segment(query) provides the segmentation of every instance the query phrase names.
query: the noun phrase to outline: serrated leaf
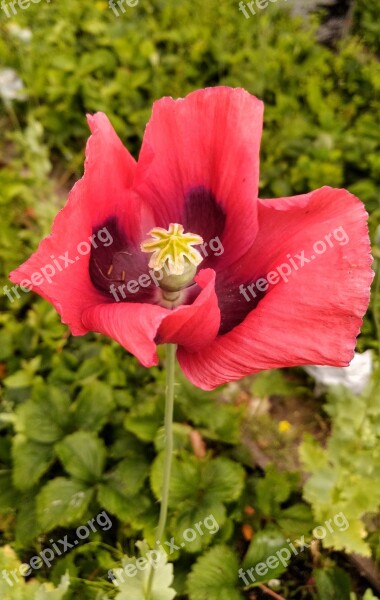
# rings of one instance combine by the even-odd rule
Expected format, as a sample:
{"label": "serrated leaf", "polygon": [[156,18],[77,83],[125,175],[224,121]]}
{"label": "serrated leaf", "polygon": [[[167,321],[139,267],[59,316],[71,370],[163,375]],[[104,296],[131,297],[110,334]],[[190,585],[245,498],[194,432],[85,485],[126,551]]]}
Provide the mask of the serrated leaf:
{"label": "serrated leaf", "polygon": [[148,397],[145,402],[135,404],[127,415],[124,424],[126,429],[136,435],[141,440],[145,442],[153,442],[156,436],[157,432],[161,426],[163,421],[163,414],[162,407],[159,402],[158,403],[154,397]]}
{"label": "serrated leaf", "polygon": [[[189,442],[192,429],[189,425],[181,423],[173,423],[173,452],[185,449],[191,447]],[[165,430],[163,426],[156,432],[156,436],[154,442],[155,448],[157,453],[163,451],[165,447]]]}
{"label": "serrated leaf", "polygon": [[317,442],[310,434],[305,434],[301,445],[299,449],[300,458],[303,464],[306,471],[313,469],[322,468],[327,465],[327,457],[326,452]]}
{"label": "serrated leaf", "polygon": [[[346,525],[342,521],[342,527],[336,526],[336,518],[343,514],[343,510],[339,512],[337,505],[334,509],[334,515],[331,515],[331,507],[329,512],[329,516],[320,520],[321,525],[319,526],[324,528],[325,534],[322,540],[323,547],[328,548],[332,547],[336,550],[345,550],[355,548],[355,552],[364,556],[371,557],[371,550],[369,545],[365,540],[367,533],[364,524],[361,519],[350,518],[348,515],[342,519],[346,521]],[[332,531],[329,531],[329,527],[325,524],[328,523],[332,526]],[[322,533],[322,529],[318,530],[319,535]]]}
{"label": "serrated leaf", "polygon": [[104,482],[110,487],[116,490],[126,498],[133,496],[139,492],[149,474],[149,463],[142,455],[138,459],[134,458],[126,458],[118,463],[114,469],[104,475]]}
{"label": "serrated leaf", "polygon": [[256,500],[256,508],[264,515],[271,517],[280,513],[280,506],[289,499],[290,495],[297,487],[298,477],[296,474],[287,472],[280,472],[277,468],[272,465],[268,465],[266,469],[264,477],[257,480],[255,488]]}
{"label": "serrated leaf", "polygon": [[127,498],[114,488],[104,484],[100,484],[98,487],[98,501],[101,506],[109,512],[117,517],[122,521],[130,522],[136,529],[140,529],[140,517],[151,508],[151,501],[148,497],[139,495]]}
{"label": "serrated leaf", "polygon": [[[226,458],[219,458],[201,461],[189,453],[184,451],[173,457],[172,471],[170,485],[169,505],[176,508],[179,503],[187,501],[193,497],[195,504],[199,503],[199,497],[203,498],[206,504],[220,501],[226,503],[234,501],[241,495],[244,483],[245,471],[240,465]],[[162,486],[164,454],[160,452],[153,464],[151,472],[151,484],[156,497],[160,499]]]}
{"label": "serrated leaf", "polygon": [[[300,449],[300,455],[305,469],[310,475],[304,487],[304,497],[312,506],[315,521],[327,530],[322,539],[323,546],[370,556],[371,552],[370,546],[365,540],[367,533],[364,521],[364,514],[377,511],[380,501],[380,471],[378,458],[380,454],[380,413],[378,405],[378,382],[374,380],[372,389],[368,389],[360,396],[354,396],[348,389],[336,387],[328,395],[328,402],[325,408],[332,421],[331,434],[324,448],[309,436],[305,438]],[[336,527],[336,518],[343,514],[348,526]]]}
{"label": "serrated leaf", "polygon": [[[284,549],[288,549],[288,552],[283,551],[284,563],[288,562],[285,558],[288,554],[289,563],[293,555],[289,548],[285,536],[278,530],[274,529],[260,530],[254,535],[243,561],[243,568],[246,570],[251,569],[251,574],[247,578],[250,582],[255,583],[263,582],[277,577],[286,571],[286,567],[281,561],[276,553]],[[270,556],[273,559],[271,563],[266,562]],[[258,572],[255,570],[258,566]],[[258,565],[266,565],[260,567]]]}
{"label": "serrated leaf", "polygon": [[243,596],[239,591],[239,584],[238,575],[239,565],[238,560],[233,551],[226,546],[215,546],[205,554],[198,559],[192,569],[187,581],[187,585],[189,596],[189,600],[242,600]]}
{"label": "serrated leaf", "polygon": [[33,394],[33,398],[20,406],[16,412],[16,427],[18,432],[25,434],[28,439],[41,443],[54,443],[64,436],[70,417],[70,400],[66,395],[56,388],[42,385],[35,388]]}
{"label": "serrated leaf", "polygon": [[[149,557],[149,547],[144,543],[139,543],[141,557],[138,559],[134,558],[124,557],[122,562],[123,570],[119,569],[119,575],[117,579],[119,584],[118,588],[119,592],[116,596],[116,600],[146,600],[146,591],[151,569],[151,565],[146,557]],[[154,576],[151,595],[151,600],[173,600],[177,594],[171,586],[173,581],[173,565],[167,562],[167,556],[165,552],[155,551],[159,554],[151,555],[154,559]],[[118,570],[114,570],[116,575]]]}
{"label": "serrated leaf", "polygon": [[26,490],[31,488],[39,481],[43,474],[47,471],[54,460],[54,453],[52,445],[42,444],[29,440],[24,435],[20,434],[14,437],[12,441],[12,455],[14,467],[13,470],[13,480],[15,487],[21,490]]}
{"label": "serrated leaf", "polygon": [[244,484],[245,472],[241,465],[226,458],[220,457],[202,465],[201,472],[201,476],[202,486],[205,490],[208,499],[214,501],[220,500],[225,503],[233,502],[239,498],[242,492]]}
{"label": "serrated leaf", "polygon": [[[218,501],[207,503],[201,500],[197,506],[192,503],[187,506],[182,507],[180,511],[174,514],[171,525],[173,533],[175,532],[177,541],[184,540],[183,547],[186,552],[195,553],[200,551],[207,546],[225,523],[226,519],[226,510],[223,504]],[[189,539],[194,541],[188,541]]]}
{"label": "serrated leaf", "polygon": [[228,402],[220,402],[217,393],[213,392],[206,392],[194,386],[182,376],[179,377],[176,405],[180,408],[184,415],[184,419],[192,421],[202,433],[208,438],[234,444],[239,441],[240,429],[240,424],[243,413],[240,407]]}
{"label": "serrated leaf", "polygon": [[67,473],[77,479],[90,483],[95,483],[102,475],[106,459],[106,449],[103,440],[99,439],[96,435],[89,432],[79,431],[68,436],[56,445],[56,451]]}
{"label": "serrated leaf", "polygon": [[94,489],[86,487],[83,483],[59,477],[48,482],[42,489],[38,495],[37,500],[37,514],[39,523],[44,530],[49,531],[58,526],[67,527],[77,523],[83,516],[87,509],[93,494]]}
{"label": "serrated leaf", "polygon": [[277,523],[282,531],[286,532],[287,537],[291,537],[294,538],[311,531],[314,524],[313,516],[310,508],[308,505],[301,503],[297,503],[289,507],[281,510],[280,515],[277,519]]}
{"label": "serrated leaf", "polygon": [[144,457],[141,455],[137,457],[127,458],[119,462],[117,466],[111,471],[105,474],[103,479],[103,483],[99,485],[98,494],[98,499],[101,505],[122,520],[130,521],[134,523],[140,514],[149,509],[150,505],[150,499],[145,495],[136,497],[149,473],[149,465]]}
{"label": "serrated leaf", "polygon": [[[181,502],[193,496],[200,483],[200,473],[196,458],[187,453],[183,453],[179,456],[173,456],[170,484],[169,505],[175,507]],[[157,499],[161,500],[163,478],[164,458],[164,452],[160,452],[154,461],[151,470],[151,483],[152,489]]]}
{"label": "serrated leaf", "polygon": [[95,432],[99,432],[106,422],[108,416],[114,407],[114,403],[112,395],[112,390],[109,386],[102,382],[97,381],[84,386],[79,394],[74,406],[74,416],[77,427],[83,430]]}

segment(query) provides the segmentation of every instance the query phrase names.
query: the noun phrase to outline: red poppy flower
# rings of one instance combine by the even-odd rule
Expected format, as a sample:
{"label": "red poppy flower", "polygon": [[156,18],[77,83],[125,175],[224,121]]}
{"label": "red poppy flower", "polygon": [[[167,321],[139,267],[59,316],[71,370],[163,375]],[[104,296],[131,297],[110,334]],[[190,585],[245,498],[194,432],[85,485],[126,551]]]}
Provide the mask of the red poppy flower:
{"label": "red poppy flower", "polygon": [[[362,203],[346,190],[325,187],[298,197],[258,200],[259,158],[263,103],[243,90],[220,87],[197,91],[180,100],[164,98],[154,104],[152,117],[147,127],[137,164],[122,144],[104,113],[87,117],[92,133],[88,142],[84,176],[72,189],[67,204],[56,218],[51,233],[28,260],[11,274],[11,280],[32,289],[51,302],[76,336],[93,330],[112,337],[148,367],[157,364],[156,344],[178,343],[178,359],[189,380],[205,390],[264,369],[309,364],[346,366],[353,357],[355,342],[368,303],[372,272],[366,212]],[[181,277],[181,268],[194,269],[187,283],[169,287],[159,279],[157,268],[172,265],[169,277]]]}

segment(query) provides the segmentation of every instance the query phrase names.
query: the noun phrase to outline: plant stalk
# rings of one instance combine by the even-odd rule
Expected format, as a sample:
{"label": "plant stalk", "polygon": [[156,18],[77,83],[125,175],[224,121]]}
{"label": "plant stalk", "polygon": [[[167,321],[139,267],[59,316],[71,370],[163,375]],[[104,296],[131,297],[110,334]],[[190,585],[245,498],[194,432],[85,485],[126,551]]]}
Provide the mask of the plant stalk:
{"label": "plant stalk", "polygon": [[[161,545],[165,531],[168,509],[168,505],[170,481],[173,449],[173,423],[174,401],[175,370],[176,352],[177,346],[174,344],[166,344],[166,354],[167,358],[166,365],[166,390],[165,413],[164,425],[165,443],[165,453],[162,494],[161,500],[160,513],[156,536],[157,544]],[[153,582],[154,580],[154,569],[151,565],[146,594],[146,600],[151,600]]]}

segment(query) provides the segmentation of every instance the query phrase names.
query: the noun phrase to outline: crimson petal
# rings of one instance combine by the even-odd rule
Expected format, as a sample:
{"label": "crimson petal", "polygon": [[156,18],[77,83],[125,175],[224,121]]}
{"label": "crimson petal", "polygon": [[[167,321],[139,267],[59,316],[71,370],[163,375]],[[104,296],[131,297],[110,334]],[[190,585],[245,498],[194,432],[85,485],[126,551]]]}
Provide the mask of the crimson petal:
{"label": "crimson petal", "polygon": [[149,367],[157,364],[156,343],[173,343],[180,344],[190,351],[196,351],[209,344],[216,337],[220,322],[220,314],[214,287],[215,281],[215,272],[209,269],[200,272],[195,279],[202,290],[193,304],[180,306],[173,311],[157,305],[132,303],[118,304],[102,304],[88,308],[83,313],[83,322],[86,329],[102,333],[112,338],[137,357],[144,366]]}
{"label": "crimson petal", "polygon": [[[286,263],[291,266],[291,257],[298,268],[293,268],[285,280],[280,278],[278,283],[270,285],[265,295],[243,322],[226,335],[220,336],[208,347],[194,354],[180,348],[178,357],[185,374],[196,385],[204,389],[211,389],[221,384],[264,369],[310,364],[347,366],[353,357],[355,343],[369,299],[370,285],[373,277],[367,223],[367,214],[362,203],[348,192],[325,187],[300,197],[259,201],[260,232],[253,247],[241,261],[240,272],[241,281],[251,280],[257,286],[257,277],[275,271]],[[309,260],[301,266],[305,257]]]}
{"label": "crimson petal", "polygon": [[[87,333],[88,329],[84,326],[81,317],[84,308],[105,301],[104,295],[93,286],[89,274],[90,244],[89,239],[99,231],[107,220],[116,216],[127,235],[137,243],[142,236],[140,227],[144,230],[151,224],[149,211],[130,191],[136,168],[135,161],[124,147],[105,114],[99,113],[88,118],[92,134],[87,143],[86,152],[85,173],[82,179],[76,183],[64,208],[57,214],[52,229],[52,233],[41,242],[37,251],[24,263],[10,274],[10,280],[20,284],[28,279],[30,288],[52,303],[61,316],[63,322],[68,324],[73,334],[80,335]],[[47,267],[56,272],[50,279],[43,275],[43,270]],[[78,251],[78,247],[85,249],[89,246],[87,253]]]}
{"label": "crimson petal", "polygon": [[189,213],[188,200],[195,190],[204,189],[208,200],[214,198],[219,207],[219,213],[213,211],[209,225],[212,231],[219,231],[224,220],[222,240],[225,251],[220,262],[226,265],[238,259],[251,245],[257,231],[257,198],[259,174],[259,151],[262,128],[263,103],[241,88],[216,87],[193,92],[183,99],[163,98],[154,104],[152,117],[147,126],[137,168],[134,188],[156,214],[157,225],[165,227],[172,222],[183,223]]}

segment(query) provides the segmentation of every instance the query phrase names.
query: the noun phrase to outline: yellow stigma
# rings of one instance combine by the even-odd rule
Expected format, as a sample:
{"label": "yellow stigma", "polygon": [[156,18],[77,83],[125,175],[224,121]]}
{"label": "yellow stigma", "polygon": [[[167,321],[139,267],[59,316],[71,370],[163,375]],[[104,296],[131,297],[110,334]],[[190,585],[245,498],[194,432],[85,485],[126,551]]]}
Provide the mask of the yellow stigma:
{"label": "yellow stigma", "polygon": [[184,233],[184,229],[182,225],[175,223],[171,223],[168,230],[158,227],[151,230],[149,234],[153,239],[146,240],[140,245],[143,252],[151,252],[152,256],[149,262],[149,267],[157,271],[163,268],[167,262],[167,267],[172,275],[182,275],[185,271],[190,263],[196,267],[202,262],[203,258],[201,254],[191,246],[203,244],[203,239],[198,235],[190,233]]}

